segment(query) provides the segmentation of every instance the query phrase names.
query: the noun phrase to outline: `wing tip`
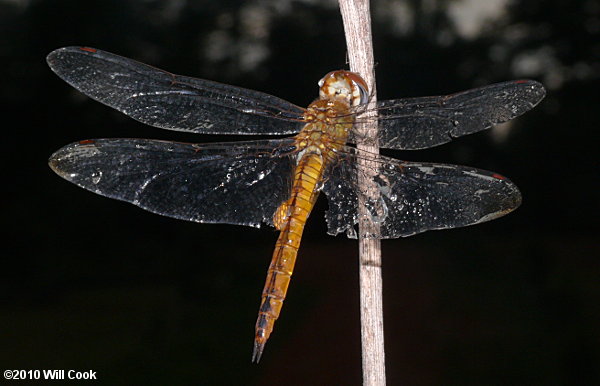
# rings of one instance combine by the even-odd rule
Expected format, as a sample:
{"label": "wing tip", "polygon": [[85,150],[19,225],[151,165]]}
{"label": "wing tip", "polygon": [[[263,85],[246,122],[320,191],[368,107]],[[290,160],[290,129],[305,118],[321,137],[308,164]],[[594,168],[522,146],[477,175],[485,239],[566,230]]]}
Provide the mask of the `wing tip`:
{"label": "wing tip", "polygon": [[68,170],[73,160],[84,154],[90,155],[94,152],[97,152],[96,140],[84,140],[76,142],[64,146],[53,153],[52,153],[48,159],[48,165],[58,175],[70,181],[74,175],[73,171]]}
{"label": "wing tip", "polygon": [[66,146],[54,152],[49,158],[48,161],[48,165],[51,169],[54,172],[61,177],[69,180],[68,176],[69,174],[65,169],[65,161],[64,163],[66,153],[65,150]]}
{"label": "wing tip", "polygon": [[92,54],[96,54],[100,51],[92,47],[84,46],[68,46],[64,47],[58,48],[49,53],[46,57],[46,62],[54,72],[56,65],[61,59],[61,55],[68,53],[83,54],[88,55]]}
{"label": "wing tip", "polygon": [[512,81],[513,84],[516,84],[527,88],[526,92],[533,95],[536,98],[532,100],[532,104],[531,108],[537,105],[545,97],[547,92],[545,88],[541,82],[535,80],[527,79],[522,79],[518,80]]}
{"label": "wing tip", "polygon": [[55,173],[60,175],[59,161],[59,157],[58,153],[61,151],[59,150],[51,155],[48,160],[48,164],[49,166]]}
{"label": "wing tip", "polygon": [[495,177],[498,176],[495,172],[493,176],[501,183],[506,191],[502,200],[496,201],[497,205],[494,205],[495,207],[484,210],[484,215],[476,221],[468,225],[474,225],[493,220],[504,216],[516,210],[522,204],[522,196],[517,186],[504,176],[501,178]]}

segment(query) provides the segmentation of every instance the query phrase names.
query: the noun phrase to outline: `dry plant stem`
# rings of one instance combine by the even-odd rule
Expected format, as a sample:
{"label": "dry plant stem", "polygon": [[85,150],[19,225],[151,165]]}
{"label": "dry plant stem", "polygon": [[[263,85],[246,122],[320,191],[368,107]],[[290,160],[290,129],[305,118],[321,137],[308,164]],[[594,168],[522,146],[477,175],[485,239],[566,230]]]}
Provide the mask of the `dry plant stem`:
{"label": "dry plant stem", "polygon": [[[365,201],[369,199],[377,201],[379,197],[379,191],[374,185],[372,176],[366,172],[368,164],[366,160],[359,158],[358,177],[359,185],[366,194],[359,196],[359,257],[361,328],[363,380],[364,385],[373,386],[385,385],[385,360],[383,328],[381,243],[379,237],[379,225],[373,222],[365,206]],[[350,65],[350,70],[359,73],[371,88],[371,97],[370,102],[374,107],[376,100],[376,96],[369,0],[339,0],[341,14],[343,19]],[[364,139],[357,143],[357,149],[373,153],[378,153],[377,141],[368,141],[377,137],[377,126],[358,125],[355,129],[360,131],[358,137]]]}

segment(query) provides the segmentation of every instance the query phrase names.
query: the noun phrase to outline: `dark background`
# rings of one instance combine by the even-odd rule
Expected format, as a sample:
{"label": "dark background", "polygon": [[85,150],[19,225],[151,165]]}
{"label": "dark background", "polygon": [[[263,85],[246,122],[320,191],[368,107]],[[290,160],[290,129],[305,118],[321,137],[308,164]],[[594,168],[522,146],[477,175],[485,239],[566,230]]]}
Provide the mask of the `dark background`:
{"label": "dark background", "polygon": [[[85,45],[104,49],[178,73],[258,89],[306,106],[317,94],[316,81],[328,71],[346,67],[342,24],[335,2],[274,1],[270,2],[98,0],[0,1],[0,105],[2,120],[2,220],[2,265],[0,286],[0,362],[2,369],[91,369],[108,384],[258,384],[262,385],[361,384],[356,240],[327,236],[323,215],[327,200],[321,198],[308,224],[287,301],[259,366],[250,363],[254,325],[264,279],[276,236],[273,229],[187,223],[150,214],[131,205],[97,196],[62,180],[47,167],[47,156],[65,144],[86,138],[141,137],[202,142],[225,138],[188,135],[147,127],[77,93],[48,69],[44,58],[52,49],[69,45]],[[505,174],[522,189],[523,205],[507,217],[482,225],[383,242],[387,377],[390,385],[470,385],[499,384],[588,385],[600,383],[600,270],[598,234],[598,152],[600,64],[600,6],[597,1],[527,0],[508,2],[503,15],[490,15],[477,33],[466,36],[458,28],[468,15],[448,12],[457,1],[374,1],[374,35],[379,99],[441,94],[508,79],[533,78],[546,84],[549,96],[535,109],[511,124],[430,150],[390,153],[401,159],[465,164]]]}

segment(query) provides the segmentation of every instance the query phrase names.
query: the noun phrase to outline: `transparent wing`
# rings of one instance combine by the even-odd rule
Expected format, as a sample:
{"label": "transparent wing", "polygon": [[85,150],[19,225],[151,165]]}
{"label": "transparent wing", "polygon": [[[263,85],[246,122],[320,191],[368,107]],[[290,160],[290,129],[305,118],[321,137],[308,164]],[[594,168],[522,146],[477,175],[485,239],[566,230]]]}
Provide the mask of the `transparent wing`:
{"label": "transparent wing", "polygon": [[50,157],[49,164],[56,173],[74,184],[101,195],[129,202],[154,213],[189,221],[260,226],[261,222],[272,224],[272,216],[278,205],[289,197],[295,159],[293,140],[287,139],[230,143],[194,144],[142,139],[101,139],[77,142],[63,147]]}
{"label": "transparent wing", "polygon": [[[394,238],[411,235],[429,230],[462,227],[494,219],[508,213],[518,207],[521,201],[521,196],[516,186],[503,176],[495,173],[463,166],[427,163],[409,163],[381,156],[367,154],[362,157],[372,161],[376,166],[368,170],[369,180],[373,182],[380,194],[378,199],[366,201],[365,205],[372,220],[380,225],[382,238]],[[327,170],[326,179],[323,190],[328,199],[329,207],[326,217],[329,234],[334,235],[346,231],[349,237],[356,237],[355,226],[358,222],[358,194],[364,194],[364,188],[358,185],[356,148],[347,147],[340,154],[339,160]]]}
{"label": "transparent wing", "polygon": [[[530,80],[519,80],[494,84],[445,96],[422,97],[380,101],[377,105],[379,134],[379,147],[406,150],[423,149],[440,145],[449,142],[455,138],[484,130],[496,124],[508,121],[528,111],[538,104],[545,97],[545,89],[540,83]],[[350,138],[355,143],[357,139],[355,135]]]}
{"label": "transparent wing", "polygon": [[46,57],[50,67],[57,75],[82,93],[139,121],[156,127],[173,130],[209,134],[292,134],[301,130],[304,109],[279,98],[264,93],[205,80],[175,75],[139,62],[96,49],[81,47],[65,47],[52,52]]}

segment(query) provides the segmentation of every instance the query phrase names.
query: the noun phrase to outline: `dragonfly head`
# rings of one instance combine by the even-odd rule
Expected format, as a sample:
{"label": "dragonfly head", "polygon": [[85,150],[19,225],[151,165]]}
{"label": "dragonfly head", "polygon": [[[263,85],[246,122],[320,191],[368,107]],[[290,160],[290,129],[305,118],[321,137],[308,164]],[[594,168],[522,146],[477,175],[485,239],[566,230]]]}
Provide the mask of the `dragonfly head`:
{"label": "dragonfly head", "polygon": [[365,82],[359,74],[353,72],[342,70],[336,70],[338,71],[333,71],[324,76],[319,82],[320,94],[321,99],[339,99],[343,100],[352,106],[356,106],[368,102],[368,87]]}

